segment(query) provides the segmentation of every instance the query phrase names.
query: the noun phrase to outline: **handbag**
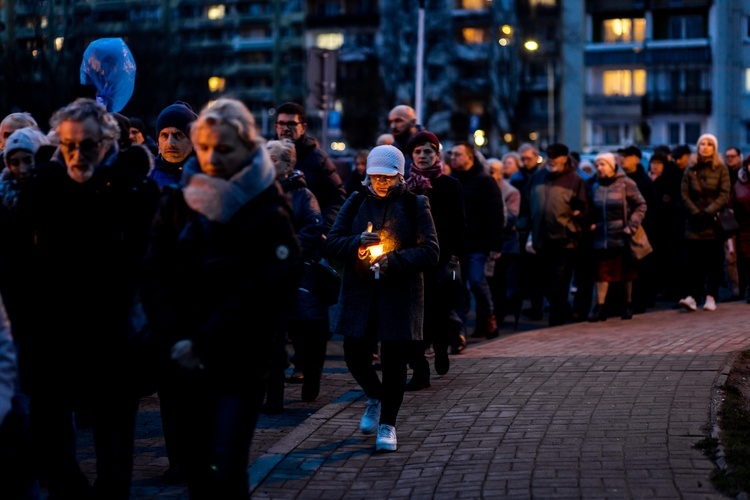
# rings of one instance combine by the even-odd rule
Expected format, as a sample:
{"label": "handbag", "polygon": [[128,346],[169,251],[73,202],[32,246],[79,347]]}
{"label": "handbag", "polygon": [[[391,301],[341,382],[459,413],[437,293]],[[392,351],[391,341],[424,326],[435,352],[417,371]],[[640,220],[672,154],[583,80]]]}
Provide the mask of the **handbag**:
{"label": "handbag", "polygon": [[729,237],[739,231],[739,225],[734,215],[733,208],[726,206],[716,213],[714,218],[718,232],[725,237]]}
{"label": "handbag", "polygon": [[[628,237],[626,236],[632,257],[639,260],[653,252],[653,248],[644,229],[643,224],[640,224],[636,231]],[[623,206],[625,227],[628,227],[628,209],[625,189],[623,189]]]}

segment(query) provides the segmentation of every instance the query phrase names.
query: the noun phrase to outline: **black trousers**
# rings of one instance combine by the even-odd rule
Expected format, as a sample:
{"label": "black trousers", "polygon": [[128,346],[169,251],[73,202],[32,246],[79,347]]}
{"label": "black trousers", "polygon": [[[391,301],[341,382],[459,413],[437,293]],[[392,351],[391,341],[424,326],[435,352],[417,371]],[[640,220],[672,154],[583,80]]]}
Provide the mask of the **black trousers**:
{"label": "black trousers", "polygon": [[344,337],[344,351],[346,364],[351,374],[369,398],[380,400],[382,405],[380,423],[395,426],[397,418],[404,396],[408,362],[416,341],[407,341],[385,340],[381,341],[380,358],[382,373],[382,382],[372,364],[372,336],[376,333],[372,330],[365,338]]}

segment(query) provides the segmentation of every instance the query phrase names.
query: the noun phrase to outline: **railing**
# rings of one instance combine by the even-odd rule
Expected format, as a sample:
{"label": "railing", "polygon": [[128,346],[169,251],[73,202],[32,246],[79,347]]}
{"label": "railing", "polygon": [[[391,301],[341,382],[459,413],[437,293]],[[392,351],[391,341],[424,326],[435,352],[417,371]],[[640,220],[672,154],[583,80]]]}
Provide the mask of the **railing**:
{"label": "railing", "polygon": [[643,97],[643,102],[642,107],[644,115],[650,115],[662,113],[689,114],[711,114],[712,110],[712,95],[711,91],[695,91],[697,92],[676,94],[666,93],[650,93]]}

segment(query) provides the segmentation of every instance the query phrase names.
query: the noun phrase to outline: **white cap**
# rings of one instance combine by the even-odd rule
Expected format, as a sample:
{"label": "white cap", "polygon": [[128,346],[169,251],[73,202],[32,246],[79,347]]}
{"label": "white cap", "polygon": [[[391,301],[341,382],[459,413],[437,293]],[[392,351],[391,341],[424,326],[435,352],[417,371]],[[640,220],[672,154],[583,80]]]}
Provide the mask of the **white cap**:
{"label": "white cap", "polygon": [[371,175],[382,175],[393,176],[399,174],[404,174],[405,160],[403,155],[399,149],[391,145],[380,145],[372,149],[368,155],[367,160],[366,174]]}

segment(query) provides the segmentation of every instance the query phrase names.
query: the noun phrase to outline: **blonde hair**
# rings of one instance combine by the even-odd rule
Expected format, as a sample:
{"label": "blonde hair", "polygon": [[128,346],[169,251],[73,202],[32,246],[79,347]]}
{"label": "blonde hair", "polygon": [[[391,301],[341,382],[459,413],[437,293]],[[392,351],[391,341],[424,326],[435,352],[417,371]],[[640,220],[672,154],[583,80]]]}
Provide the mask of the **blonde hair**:
{"label": "blonde hair", "polygon": [[284,177],[295,167],[297,158],[296,157],[296,150],[294,142],[287,138],[277,140],[271,140],[266,143],[266,149],[277,158],[274,163],[276,170],[277,178]]}
{"label": "blonde hair", "polygon": [[258,143],[253,115],[241,101],[231,98],[221,98],[205,106],[191,126],[191,140],[195,140],[196,131],[206,125],[213,126],[224,124],[228,125],[236,131],[241,142],[245,144],[249,150],[253,150],[257,147]]}

